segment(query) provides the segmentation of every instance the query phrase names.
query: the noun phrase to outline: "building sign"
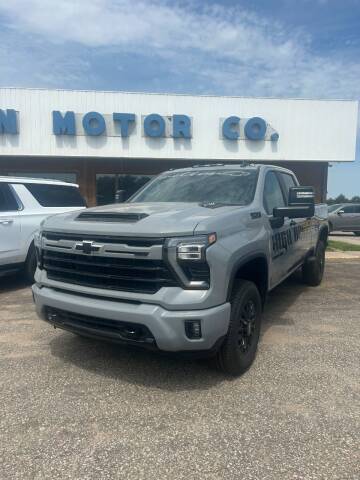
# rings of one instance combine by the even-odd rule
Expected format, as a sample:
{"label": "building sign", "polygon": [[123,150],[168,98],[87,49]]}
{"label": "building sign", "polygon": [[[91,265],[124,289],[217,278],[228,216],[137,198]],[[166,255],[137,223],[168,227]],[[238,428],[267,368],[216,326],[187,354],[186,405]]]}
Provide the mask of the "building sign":
{"label": "building sign", "polygon": [[18,128],[18,122],[17,113],[16,111],[12,109],[2,110],[0,108],[0,134],[17,134],[19,133]]}
{"label": "building sign", "polygon": [[[70,136],[83,135],[92,137],[103,136],[117,136],[126,138],[136,131],[136,128],[141,127],[141,133],[143,137],[158,138],[191,139],[193,135],[192,128],[193,120],[190,116],[182,114],[174,114],[170,116],[163,116],[156,113],[141,116],[139,120],[134,113],[123,113],[103,114],[94,111],[83,114],[77,114],[73,111],[61,112],[55,109],[52,113],[52,133],[56,136]],[[265,140],[276,142],[279,138],[278,132],[261,117],[241,118],[235,115],[220,119],[219,132],[220,139],[233,141],[242,140],[260,141]],[[18,112],[12,109],[0,110],[0,134],[19,134],[18,117]]]}

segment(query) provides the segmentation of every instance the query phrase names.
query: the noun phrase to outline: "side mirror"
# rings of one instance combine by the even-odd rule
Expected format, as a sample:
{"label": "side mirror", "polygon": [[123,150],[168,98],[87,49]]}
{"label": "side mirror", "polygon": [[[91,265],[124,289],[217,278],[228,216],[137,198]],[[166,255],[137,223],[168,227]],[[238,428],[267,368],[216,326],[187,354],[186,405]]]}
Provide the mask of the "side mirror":
{"label": "side mirror", "polygon": [[338,215],[340,216],[345,213],[343,209],[342,209],[338,211],[337,214]]}
{"label": "side mirror", "polygon": [[314,192],[313,187],[289,187],[288,207],[282,207],[274,208],[273,216],[277,218],[282,218],[286,217],[291,218],[308,218],[314,216],[315,210],[315,202],[314,200],[315,196]]}

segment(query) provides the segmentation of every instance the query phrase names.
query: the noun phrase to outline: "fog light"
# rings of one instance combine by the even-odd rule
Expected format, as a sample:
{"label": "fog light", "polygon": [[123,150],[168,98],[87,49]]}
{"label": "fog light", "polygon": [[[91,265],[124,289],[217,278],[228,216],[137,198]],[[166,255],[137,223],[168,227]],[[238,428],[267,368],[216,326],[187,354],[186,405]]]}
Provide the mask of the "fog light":
{"label": "fog light", "polygon": [[185,321],[185,330],[186,336],[190,339],[198,339],[202,337],[201,327],[201,323],[200,320],[189,320]]}
{"label": "fog light", "polygon": [[57,319],[57,314],[51,310],[49,308],[47,311],[47,320],[52,323],[56,321]]}

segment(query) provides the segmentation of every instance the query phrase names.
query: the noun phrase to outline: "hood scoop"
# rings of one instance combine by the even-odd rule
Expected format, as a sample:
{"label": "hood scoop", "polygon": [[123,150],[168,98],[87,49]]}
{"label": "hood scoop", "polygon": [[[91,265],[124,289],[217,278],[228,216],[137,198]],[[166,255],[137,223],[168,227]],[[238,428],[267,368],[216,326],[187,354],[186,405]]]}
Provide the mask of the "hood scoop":
{"label": "hood scoop", "polygon": [[84,211],[77,216],[76,221],[103,222],[107,222],[112,223],[121,222],[134,223],[148,216],[148,214],[142,213],[119,213],[115,212],[93,211]]}

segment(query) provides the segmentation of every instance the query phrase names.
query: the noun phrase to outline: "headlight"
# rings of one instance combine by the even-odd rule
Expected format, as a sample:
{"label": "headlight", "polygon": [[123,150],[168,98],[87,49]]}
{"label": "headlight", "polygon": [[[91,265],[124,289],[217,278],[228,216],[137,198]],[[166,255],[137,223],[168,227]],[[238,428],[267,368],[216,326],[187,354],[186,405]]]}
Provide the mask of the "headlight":
{"label": "headlight", "polygon": [[37,266],[40,268],[42,268],[43,264],[42,255],[42,233],[41,231],[37,231],[34,236],[34,243],[37,261]]}
{"label": "headlight", "polygon": [[167,239],[165,247],[168,261],[173,270],[176,274],[181,282],[184,288],[193,289],[208,289],[210,284],[210,273],[209,266],[206,260],[206,251],[208,247],[216,242],[216,233],[206,235],[199,235],[191,237],[176,237]]}
{"label": "headlight", "polygon": [[205,261],[206,257],[205,252],[207,248],[212,244],[216,242],[216,235],[217,234],[213,233],[209,235],[200,235],[192,237],[174,238],[169,239],[167,244],[168,248],[172,248],[176,247],[176,258],[181,261]]}

